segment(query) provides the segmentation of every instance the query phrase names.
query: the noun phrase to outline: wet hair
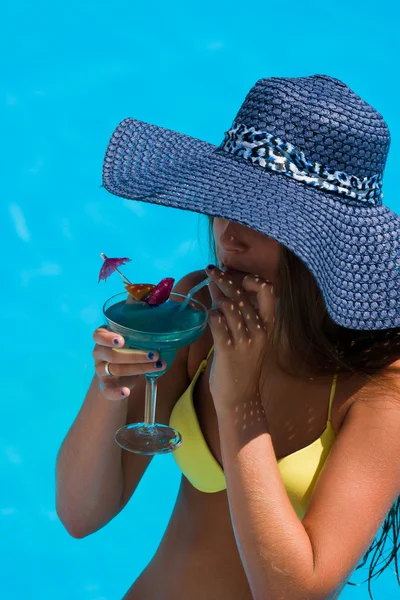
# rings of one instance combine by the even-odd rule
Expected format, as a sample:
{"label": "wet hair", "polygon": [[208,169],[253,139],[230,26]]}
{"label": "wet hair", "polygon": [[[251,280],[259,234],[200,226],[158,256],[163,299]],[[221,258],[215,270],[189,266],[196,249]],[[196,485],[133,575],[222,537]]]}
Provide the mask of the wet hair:
{"label": "wet hair", "polygon": [[[323,379],[332,378],[336,372],[344,379],[357,375],[363,383],[353,398],[355,402],[367,402],[378,394],[395,402],[400,402],[400,367],[392,364],[400,359],[400,328],[381,330],[355,330],[342,327],[335,323],[327,313],[321,293],[315,279],[305,264],[285,246],[281,245],[279,272],[279,293],[275,297],[276,306],[274,330],[271,339],[271,346],[278,365],[282,371],[295,378]],[[378,577],[394,561],[397,579],[400,586],[400,575],[398,570],[397,555],[400,545],[399,531],[400,519],[400,495],[389,511],[382,526],[381,536],[377,535],[356,569],[364,567],[370,554],[374,551],[369,569],[368,584],[368,592],[372,600],[371,581],[374,576]],[[213,217],[208,217],[209,255],[208,261],[218,265],[213,228]],[[374,569],[383,553],[388,537],[393,543],[393,548],[383,560],[385,565],[375,574]],[[280,340],[285,340],[286,350],[286,363],[281,361],[280,350],[282,346]],[[357,586],[362,585],[348,581],[347,584]]]}

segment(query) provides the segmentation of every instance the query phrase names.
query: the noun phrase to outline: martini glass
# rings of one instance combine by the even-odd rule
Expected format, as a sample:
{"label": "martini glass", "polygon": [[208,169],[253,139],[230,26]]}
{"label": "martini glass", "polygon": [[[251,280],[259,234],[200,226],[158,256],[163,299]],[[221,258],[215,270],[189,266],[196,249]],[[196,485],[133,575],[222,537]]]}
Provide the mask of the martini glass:
{"label": "martini glass", "polygon": [[[119,429],[115,435],[115,441],[121,448],[134,453],[148,455],[164,454],[173,451],[182,444],[182,438],[178,431],[166,425],[155,422],[157,379],[164,374],[174,361],[178,349],[191,344],[200,337],[206,327],[208,311],[202,303],[187,296],[172,292],[167,301],[162,304],[153,306],[144,302],[126,303],[127,293],[123,292],[110,297],[103,306],[105,321],[110,330],[124,336],[126,347],[159,353],[159,359],[166,361],[166,367],[158,373],[144,374],[146,384],[144,418],[143,422],[127,424]],[[184,301],[185,307],[181,308]]]}

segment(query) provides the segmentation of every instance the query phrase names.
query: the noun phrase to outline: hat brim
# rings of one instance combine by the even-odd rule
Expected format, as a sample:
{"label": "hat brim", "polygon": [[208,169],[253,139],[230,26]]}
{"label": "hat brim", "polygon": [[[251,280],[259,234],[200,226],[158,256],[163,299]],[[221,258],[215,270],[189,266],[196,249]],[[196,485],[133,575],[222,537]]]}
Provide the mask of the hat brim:
{"label": "hat brim", "polygon": [[394,309],[399,306],[400,261],[393,249],[399,248],[400,217],[384,205],[374,207],[358,204],[353,200],[339,197],[334,193],[314,188],[280,173],[268,171],[241,157],[230,154],[209,143],[187,135],[127,117],[117,126],[107,147],[103,167],[103,186],[108,192],[121,197],[191,211],[238,222],[277,240],[302,260],[313,275],[321,291],[328,313],[335,322],[344,327],[358,329],[382,329],[400,326],[400,315]]}

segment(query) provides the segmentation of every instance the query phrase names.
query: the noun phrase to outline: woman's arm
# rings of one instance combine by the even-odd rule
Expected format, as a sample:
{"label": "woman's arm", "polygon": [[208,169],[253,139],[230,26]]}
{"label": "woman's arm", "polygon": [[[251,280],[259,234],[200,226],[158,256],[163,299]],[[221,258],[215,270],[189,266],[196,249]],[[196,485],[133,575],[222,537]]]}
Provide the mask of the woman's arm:
{"label": "woman's arm", "polygon": [[333,600],[349,578],[376,536],[386,516],[400,494],[400,408],[398,398],[376,399],[366,402],[354,402],[347,414],[315,487],[305,516],[302,521],[296,515],[282,482],[265,415],[245,436],[242,426],[233,415],[225,411],[217,413],[223,464],[226,480],[230,511],[237,544],[253,595],[255,600]]}
{"label": "woman's arm", "polygon": [[[114,433],[120,427],[126,424],[128,407],[128,398],[110,402],[101,394],[97,375],[95,375],[79,412],[59,450],[56,463],[56,504],[58,516],[72,537],[83,538],[101,528],[119,512],[120,499],[123,491],[124,478],[121,466],[121,448],[114,442]],[[150,461],[149,457],[141,458],[143,472]]]}
{"label": "woman's arm", "polygon": [[[279,472],[275,454],[264,413],[260,411],[263,417],[252,426],[246,420],[247,428],[243,430],[243,421],[237,419],[235,414],[218,414],[218,420],[223,466],[226,479],[229,505],[237,545],[253,596],[254,600],[309,600],[314,573],[314,560],[312,544],[288,497]],[[255,397],[254,406],[258,405]]]}
{"label": "woman's arm", "polygon": [[[114,440],[115,431],[127,423],[144,421],[145,378],[140,376],[128,397],[112,401],[105,399],[99,388],[99,380],[95,374],[78,414],[66,436],[58,453],[56,464],[56,504],[58,516],[72,537],[80,538],[90,535],[104,526],[122,510],[132,496],[153,457],[123,451]],[[187,365],[189,346],[178,350],[175,360],[169,369],[158,381],[157,406],[156,413],[158,421],[167,423],[174,404],[189,384]],[[178,281],[173,290],[178,293],[185,294],[199,281],[199,272],[195,271],[188,274]]]}

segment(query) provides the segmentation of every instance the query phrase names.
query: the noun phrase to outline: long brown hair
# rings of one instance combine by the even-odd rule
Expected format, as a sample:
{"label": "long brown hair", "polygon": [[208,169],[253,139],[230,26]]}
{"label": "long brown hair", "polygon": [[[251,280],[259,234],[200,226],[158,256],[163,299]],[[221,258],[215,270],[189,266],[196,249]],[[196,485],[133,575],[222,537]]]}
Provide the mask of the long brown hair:
{"label": "long brown hair", "polygon": [[[400,402],[400,367],[393,367],[393,363],[400,359],[400,328],[373,331],[346,329],[336,324],[327,313],[321,293],[313,276],[304,263],[286,247],[282,245],[281,249],[279,269],[279,293],[275,298],[276,305],[275,322],[271,343],[272,351],[277,358],[277,363],[282,370],[292,377],[317,379],[331,377],[336,373],[341,377],[359,376],[365,383],[357,393],[355,401],[366,401],[378,393],[382,394],[396,402]],[[382,527],[381,538],[376,537],[356,569],[363,568],[370,553],[375,550],[369,569],[368,586],[369,596],[373,599],[371,592],[371,579],[378,576],[394,561],[399,586],[400,582],[397,559],[397,553],[400,548],[400,495],[387,515]],[[385,559],[385,565],[376,573],[372,572],[383,552],[389,533],[392,532],[393,549]],[[209,262],[217,264],[217,260],[213,227],[213,217],[209,217]],[[286,353],[291,357],[285,364],[280,359],[281,340],[285,340]],[[349,585],[361,585],[347,581]]]}

